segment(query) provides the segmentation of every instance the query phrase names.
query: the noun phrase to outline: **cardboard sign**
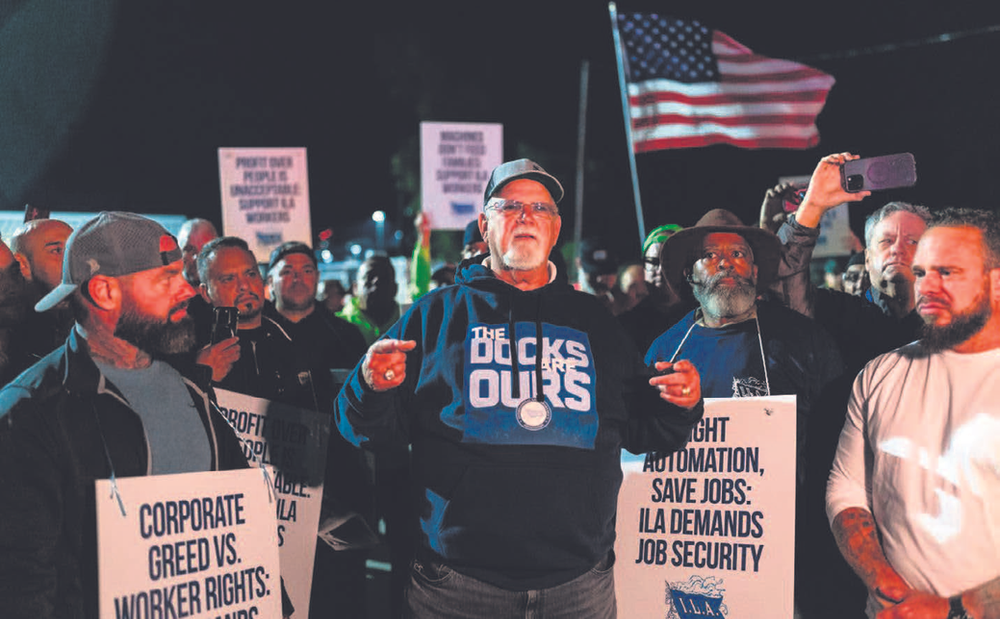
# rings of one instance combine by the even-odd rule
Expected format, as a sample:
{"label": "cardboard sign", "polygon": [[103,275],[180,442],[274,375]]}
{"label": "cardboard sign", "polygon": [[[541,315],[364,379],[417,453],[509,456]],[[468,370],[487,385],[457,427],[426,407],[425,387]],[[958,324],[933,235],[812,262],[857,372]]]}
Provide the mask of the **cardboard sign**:
{"label": "cardboard sign", "polygon": [[489,124],[421,122],[421,177],[422,211],[428,215],[432,229],[448,230],[463,229],[482,210],[484,193],[491,171],[503,161],[502,124]]}
{"label": "cardboard sign", "polygon": [[246,470],[135,477],[116,480],[125,511],[123,516],[109,479],[95,481],[98,546],[99,612],[102,618],[137,619],[168,617],[263,619],[281,617],[281,583],[273,504],[261,470],[254,468]]}
{"label": "cardboard sign", "polygon": [[286,590],[298,615],[308,616],[316,546],[321,512],[327,447],[329,442],[331,419],[328,415],[216,388],[218,406],[243,441],[246,457],[251,463],[260,462],[268,467],[273,485],[281,566]]}
{"label": "cardboard sign", "polygon": [[664,457],[623,455],[624,479],[618,501],[615,580],[619,615],[623,617],[665,617],[669,619],[701,619],[731,617],[793,618],[796,442],[796,396],[777,396],[762,398],[706,399],[705,417],[695,429],[685,449]]}
{"label": "cardboard sign", "polygon": [[260,264],[267,262],[271,251],[285,241],[299,241],[312,245],[306,148],[219,148],[219,157],[223,234],[244,238]]}

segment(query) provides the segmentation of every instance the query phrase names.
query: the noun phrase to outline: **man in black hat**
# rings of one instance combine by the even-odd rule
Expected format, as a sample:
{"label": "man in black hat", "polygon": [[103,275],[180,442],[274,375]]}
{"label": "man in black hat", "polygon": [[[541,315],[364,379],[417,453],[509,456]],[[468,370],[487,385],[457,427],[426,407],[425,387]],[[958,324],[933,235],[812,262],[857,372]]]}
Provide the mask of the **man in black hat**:
{"label": "man in black hat", "polygon": [[461,262],[456,284],[426,293],[372,346],[337,398],[338,425],[343,435],[356,444],[407,443],[412,446],[413,474],[420,519],[416,556],[405,595],[408,617],[517,617],[614,618],[613,542],[623,447],[635,453],[661,449],[670,452],[684,444],[702,409],[697,369],[685,360],[673,364],[674,373],[652,377],[624,332],[592,296],[578,292],[558,277],[549,257],[562,227],[557,204],[564,191],[558,181],[535,163],[524,159],[498,165],[487,185],[479,226],[490,253]]}
{"label": "man in black hat", "polygon": [[617,258],[607,245],[597,238],[585,238],[581,240],[578,261],[578,275],[579,289],[596,297],[609,312],[614,313],[622,303],[618,297],[622,293],[617,285],[619,264]]}
{"label": "man in black hat", "polygon": [[172,367],[162,359],[189,350],[194,342],[193,325],[185,309],[194,292],[183,276],[181,253],[175,238],[155,221],[129,213],[104,212],[77,229],[66,243],[61,283],[37,303],[36,311],[45,311],[68,298],[77,322],[66,342],[0,391],[0,616],[9,619],[41,619],[59,617],[97,618],[97,602],[94,479],[233,469],[247,466],[239,442],[223,418],[209,402],[207,376]]}
{"label": "man in black hat", "polygon": [[489,249],[486,242],[483,238],[479,228],[479,224],[478,219],[474,219],[466,225],[463,237],[462,259],[467,259],[474,256],[487,253]]}
{"label": "man in black hat", "polygon": [[[678,291],[688,289],[700,305],[653,342],[645,359],[650,366],[657,360],[689,359],[700,369],[705,397],[746,397],[793,394],[797,396],[797,425],[798,537],[805,540],[815,528],[825,533],[825,522],[803,523],[803,484],[823,484],[822,479],[805,479],[806,430],[810,412],[818,407],[824,389],[839,377],[843,368],[832,339],[811,320],[779,304],[758,300],[758,294],[766,290],[776,273],[781,251],[779,239],[770,231],[743,225],[733,213],[717,208],[705,214],[695,226],[679,231],[665,241],[660,255],[663,271],[670,284]],[[796,604],[803,603],[804,589],[796,587]],[[796,544],[797,551],[805,550],[804,544]]]}
{"label": "man in black hat", "polygon": [[775,274],[781,250],[777,237],[768,231],[743,225],[731,212],[716,208],[704,215],[695,226],[678,232],[664,242],[661,257],[664,272],[671,286],[679,290],[689,289],[700,306],[654,341],[647,355],[647,361],[680,355],[693,360],[702,369],[704,392],[710,397],[741,397],[786,394],[798,394],[800,412],[806,411],[822,386],[839,373],[840,360],[827,352],[834,348],[829,339],[813,322],[782,306],[757,300],[758,294],[767,289]]}

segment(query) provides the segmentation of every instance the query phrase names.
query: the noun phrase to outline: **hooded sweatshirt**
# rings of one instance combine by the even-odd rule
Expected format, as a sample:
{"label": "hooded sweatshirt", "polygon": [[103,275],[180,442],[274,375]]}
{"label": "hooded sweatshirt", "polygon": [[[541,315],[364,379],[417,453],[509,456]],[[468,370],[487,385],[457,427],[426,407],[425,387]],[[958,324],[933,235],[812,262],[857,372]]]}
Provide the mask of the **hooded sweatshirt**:
{"label": "hooded sweatshirt", "polygon": [[[442,562],[462,573],[513,591],[560,585],[586,572],[607,556],[614,543],[617,497],[621,481],[620,452],[672,451],[684,446],[691,427],[701,418],[702,404],[688,411],[664,402],[648,383],[650,374],[622,328],[594,297],[577,291],[558,279],[539,289],[524,292],[499,280],[488,268],[469,259],[460,265],[455,285],[436,289],[418,300],[384,337],[418,342],[407,358],[405,382],[398,388],[376,393],[364,381],[357,366],[337,399],[337,422],[342,435],[356,445],[408,442],[412,445],[413,475],[420,521],[419,552],[424,559]],[[512,332],[517,346],[509,346]]]}

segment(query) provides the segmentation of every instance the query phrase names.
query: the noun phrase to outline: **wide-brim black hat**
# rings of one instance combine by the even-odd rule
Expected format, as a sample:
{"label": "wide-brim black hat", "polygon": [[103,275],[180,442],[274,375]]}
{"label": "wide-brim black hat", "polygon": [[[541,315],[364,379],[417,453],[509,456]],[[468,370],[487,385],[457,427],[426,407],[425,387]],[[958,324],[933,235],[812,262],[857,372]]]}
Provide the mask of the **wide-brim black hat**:
{"label": "wide-brim black hat", "polygon": [[776,275],[781,255],[781,242],[775,234],[761,228],[744,225],[734,213],[724,209],[713,209],[705,214],[694,226],[680,230],[664,241],[661,247],[660,258],[661,269],[671,285],[679,291],[688,285],[684,276],[684,270],[694,262],[693,252],[700,249],[705,236],[712,233],[734,233],[744,238],[750,246],[753,253],[754,264],[757,268],[757,291],[762,292],[768,289]]}

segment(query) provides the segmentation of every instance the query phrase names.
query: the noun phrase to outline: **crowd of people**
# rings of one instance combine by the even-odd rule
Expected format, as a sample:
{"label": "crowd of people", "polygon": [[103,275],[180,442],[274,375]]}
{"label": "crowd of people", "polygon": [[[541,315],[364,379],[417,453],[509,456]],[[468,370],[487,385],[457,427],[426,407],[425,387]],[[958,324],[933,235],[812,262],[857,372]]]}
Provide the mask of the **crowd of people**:
{"label": "crowd of people", "polygon": [[[668,223],[654,228],[637,251],[643,262],[623,266],[599,239],[581,244],[574,285],[557,251],[563,185],[539,165],[526,159],[503,163],[490,174],[480,214],[465,230],[462,262],[431,273],[430,228],[420,219],[413,263],[412,304],[400,306],[396,274],[388,256],[373,254],[362,263],[349,290],[335,280],[323,282],[315,251],[304,241],[285,241],[266,257],[255,256],[244,239],[220,234],[207,219],[189,219],[175,237],[156,222],[134,213],[103,212],[76,229],[50,218],[27,221],[0,249],[0,597],[0,617],[98,617],[93,480],[248,467],[239,441],[214,404],[216,387],[328,414],[336,427],[328,449],[323,504],[362,513],[383,536],[393,567],[389,603],[394,617],[616,617],[613,546],[622,451],[665,454],[682,448],[704,412],[704,398],[797,395],[795,608],[797,616],[955,619],[1000,617],[1000,519],[991,500],[1000,497],[1000,432],[994,382],[1000,360],[1000,221],[993,212],[889,202],[868,217],[863,249],[823,287],[809,277],[822,216],[837,205],[871,197],[841,187],[840,167],[857,156],[842,152],[821,159],[794,214],[773,216],[799,187],[780,185],[765,191],[759,225],[746,225],[727,209],[709,210],[689,229]],[[366,617],[366,550],[335,551],[319,543],[310,606],[310,617]],[[218,316],[233,308],[238,318],[232,331],[220,330]],[[284,615],[297,616],[285,597]]]}

